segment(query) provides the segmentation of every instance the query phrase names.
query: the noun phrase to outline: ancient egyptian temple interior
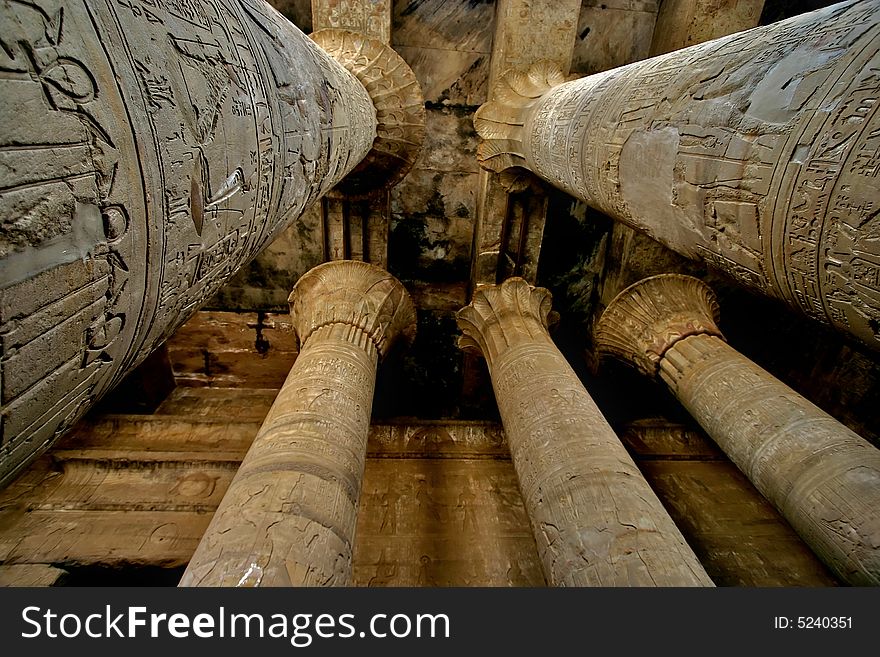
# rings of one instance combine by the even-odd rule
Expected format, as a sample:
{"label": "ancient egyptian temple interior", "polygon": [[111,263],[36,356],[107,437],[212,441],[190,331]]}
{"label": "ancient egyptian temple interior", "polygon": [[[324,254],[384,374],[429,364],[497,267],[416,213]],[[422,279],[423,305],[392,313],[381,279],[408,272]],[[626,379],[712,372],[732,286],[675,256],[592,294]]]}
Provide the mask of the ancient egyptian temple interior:
{"label": "ancient egyptian temple interior", "polygon": [[263,586],[456,587],[635,586],[816,587],[880,584],[880,0],[271,0],[0,0],[0,584],[7,586]]}

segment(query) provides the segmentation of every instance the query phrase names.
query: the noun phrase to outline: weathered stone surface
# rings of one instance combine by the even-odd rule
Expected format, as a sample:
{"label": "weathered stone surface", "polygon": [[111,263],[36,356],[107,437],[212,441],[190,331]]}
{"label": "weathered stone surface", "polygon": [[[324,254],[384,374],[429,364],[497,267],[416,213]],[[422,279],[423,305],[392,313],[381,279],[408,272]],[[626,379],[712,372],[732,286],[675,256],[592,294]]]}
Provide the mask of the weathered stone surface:
{"label": "weathered stone surface", "polygon": [[486,52],[458,51],[439,48],[402,46],[394,46],[415,73],[420,82],[426,102],[444,107],[449,106],[475,107],[486,101],[487,93],[490,55]]}
{"label": "weathered stone surface", "polygon": [[646,373],[660,377],[694,417],[763,495],[770,501],[837,576],[851,584],[880,584],[880,451],[727,345],[717,331],[712,314],[718,309],[708,287],[696,279],[678,275],[651,277],[624,290],[606,309],[596,329],[596,345],[601,350],[627,360]]}
{"label": "weathered stone surface", "polygon": [[218,509],[182,579],[181,586],[321,586],[350,584],[352,552],[378,359],[386,354],[397,337],[412,339],[415,329],[415,310],[404,287],[386,272],[363,262],[335,261],[315,268],[298,281],[290,297],[291,317],[302,347],[288,377]]}
{"label": "weathered stone surface", "polygon": [[325,51],[354,74],[369,94],[376,113],[376,134],[370,151],[336,187],[336,192],[350,198],[365,197],[381,189],[388,189],[401,180],[414,164],[421,148],[425,130],[425,117],[424,100],[416,77],[400,56],[385,42],[354,32],[338,29],[326,29],[313,32],[310,37]]}
{"label": "weathered stone surface", "polygon": [[513,278],[500,285],[478,289],[471,304],[457,314],[464,348],[478,349],[486,358],[523,498],[532,527],[547,582],[552,585],[709,586],[713,584],[597,407],[547,333],[547,319],[551,303],[548,291],[528,285],[523,279]]}
{"label": "weathered stone surface", "polygon": [[[49,586],[62,571],[44,565],[124,567],[139,566],[178,567],[187,563],[271,404],[273,390],[178,388],[156,416],[102,416],[85,420],[0,495],[0,553],[6,565],[0,567],[0,585]],[[543,579],[501,427],[494,423],[426,422],[416,424],[400,423],[371,426],[353,559],[353,584],[357,586],[475,585],[508,586],[541,586]],[[250,413],[248,422],[229,423],[209,419],[224,410],[227,415]]]}
{"label": "weathered stone surface", "polygon": [[6,565],[0,566],[0,587],[40,587],[53,586],[66,575],[66,571],[47,564],[24,564],[22,565]]}
{"label": "weathered stone surface", "polygon": [[[650,49],[650,55],[657,55],[758,26],[763,0],[670,0],[663,3],[653,34],[653,45]],[[699,265],[685,259],[645,234],[636,231],[623,223],[615,222],[609,242],[609,255],[600,285],[600,306],[604,307],[621,291],[630,284],[653,275],[672,272],[692,274]],[[644,46],[652,45],[650,36]]]}
{"label": "weathered stone surface", "polygon": [[658,2],[654,0],[583,0],[581,6],[570,72],[582,75],[589,75],[642,59],[648,56],[658,10]]}
{"label": "weathered stone surface", "polygon": [[172,367],[179,385],[196,386],[264,388],[281,388],[298,353],[297,340],[289,316],[271,313],[239,313],[212,311],[203,311],[196,314],[176,332],[167,344]]}
{"label": "weathered stone surface", "polygon": [[672,423],[661,418],[648,418],[622,426],[619,435],[641,470],[717,586],[833,586],[838,582],[785,520],[711,440],[695,426]]}
{"label": "weathered stone surface", "polygon": [[878,201],[874,155],[877,148],[877,34],[880,30],[880,4],[872,1],[846,3],[565,84],[546,67],[508,78],[508,94],[478,110],[477,129],[488,140],[479,152],[484,165],[496,171],[520,165],[614,217],[645,232],[688,257],[699,258],[751,288],[782,299],[809,316],[848,332],[877,348],[880,307],[875,261],[878,227],[872,208]]}
{"label": "weathered stone surface", "polygon": [[665,0],[660,3],[660,10],[657,16],[657,24],[651,45],[651,55],[657,55],[683,48],[755,27],[760,19],[765,0]]}
{"label": "weathered stone surface", "polygon": [[310,207],[275,239],[252,261],[239,270],[204,308],[218,310],[286,312],[289,292],[298,279],[309,270],[325,261],[324,219],[320,202]]}
{"label": "weathered stone surface", "polygon": [[312,4],[312,22],[314,30],[334,29],[350,31],[358,33],[386,44],[390,44],[391,36],[391,0],[371,0],[367,1],[335,0],[314,0]]}
{"label": "weathered stone surface", "polygon": [[714,295],[706,285],[696,278],[673,274],[667,274],[646,279],[629,287],[607,307],[595,329],[595,341],[603,353],[611,354],[631,364],[648,376],[658,376],[661,361],[670,347],[684,337],[703,334],[723,337],[716,324],[720,310]]}
{"label": "weathered stone surface", "polygon": [[367,461],[353,570],[353,583],[358,586],[544,586],[544,579],[510,460],[443,459],[440,469],[435,460],[384,458]]}
{"label": "weathered stone surface", "polygon": [[476,213],[476,184],[480,174],[473,173],[445,172],[416,169],[392,193],[392,220],[390,241],[393,251],[389,267],[398,276],[405,279],[453,281],[465,278],[469,268],[474,217]]}
{"label": "weathered stone surface", "polygon": [[835,586],[838,582],[764,497],[757,491],[734,465],[728,462],[650,459],[637,461],[640,469],[700,559],[707,572],[718,586],[791,587]]}
{"label": "weathered stone surface", "polygon": [[420,82],[426,102],[448,106],[474,106],[485,102],[495,13],[495,7],[493,2],[459,3],[443,0],[412,0],[394,3],[392,44],[413,70]]}
{"label": "weathered stone surface", "polygon": [[0,481],[6,481],[24,462],[66,430],[97,399],[169,335],[237,270],[361,160],[375,137],[375,110],[362,84],[265,3],[249,0],[219,4],[213,0],[131,10],[119,5],[70,0],[49,11],[31,3],[6,3],[1,13],[12,44],[2,55],[4,102],[0,109],[4,170],[0,188],[2,274],[0,308],[0,331],[3,335],[3,444],[0,453]]}
{"label": "weathered stone surface", "polygon": [[[499,283],[511,275],[523,277],[531,283],[536,283],[538,259],[546,220],[546,195],[539,185],[530,184],[530,180],[509,180],[482,172],[480,176],[471,281],[471,288]],[[581,4],[578,0],[567,0],[555,3],[534,3],[527,0],[499,0],[496,11],[497,15],[489,77],[489,100],[493,101],[499,81],[509,70],[517,70],[541,62],[567,72],[570,66]]]}
{"label": "weathered stone surface", "polygon": [[479,173],[480,167],[476,160],[477,137],[473,127],[471,108],[441,107],[431,107],[426,114],[426,135],[424,147],[415,166],[420,169],[450,172],[466,172]]}

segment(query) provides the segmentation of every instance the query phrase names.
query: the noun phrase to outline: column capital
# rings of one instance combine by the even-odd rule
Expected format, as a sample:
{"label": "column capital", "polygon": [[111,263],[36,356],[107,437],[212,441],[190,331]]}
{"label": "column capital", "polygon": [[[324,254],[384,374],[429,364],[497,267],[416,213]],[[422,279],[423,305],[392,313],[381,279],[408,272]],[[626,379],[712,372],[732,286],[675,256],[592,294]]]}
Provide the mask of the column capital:
{"label": "column capital", "polygon": [[493,100],[479,107],[474,116],[474,126],[482,141],[478,146],[477,159],[483,168],[497,173],[514,168],[529,169],[524,151],[526,138],[524,125],[529,112],[547,92],[566,81],[565,75],[557,63],[546,61],[540,61],[531,66],[527,71],[510,70],[501,77],[493,91]]}
{"label": "column capital", "polygon": [[486,359],[490,360],[506,348],[543,337],[549,340],[548,321],[552,305],[552,295],[547,289],[533,286],[520,277],[511,277],[500,284],[481,287],[477,289],[470,304],[456,313],[457,324],[463,333],[459,340],[459,346],[466,350],[479,350]]}
{"label": "column capital", "polygon": [[706,334],[724,338],[716,324],[719,316],[719,307],[715,296],[710,287],[698,279],[681,274],[663,274],[644,279],[624,289],[610,303],[595,326],[594,341],[599,354],[616,356],[652,377],[657,375],[662,358],[668,349],[680,340],[691,335]]}
{"label": "column capital", "polygon": [[403,59],[390,45],[356,32],[338,29],[321,29],[309,35],[319,46],[354,75],[367,91],[374,105],[377,121],[376,138],[369,153],[351,173],[336,187],[336,191],[350,198],[364,198],[380,190],[390,188],[403,179],[415,163],[424,140],[426,119],[423,94],[415,74]]}
{"label": "column capital", "polygon": [[416,312],[411,298],[404,286],[394,277],[383,269],[361,261],[340,260],[322,264],[310,270],[298,280],[288,299],[293,326],[302,345],[312,333],[323,327],[336,324],[348,325],[362,332],[373,343],[381,358],[385,356],[396,339],[401,338],[411,343],[416,331]]}

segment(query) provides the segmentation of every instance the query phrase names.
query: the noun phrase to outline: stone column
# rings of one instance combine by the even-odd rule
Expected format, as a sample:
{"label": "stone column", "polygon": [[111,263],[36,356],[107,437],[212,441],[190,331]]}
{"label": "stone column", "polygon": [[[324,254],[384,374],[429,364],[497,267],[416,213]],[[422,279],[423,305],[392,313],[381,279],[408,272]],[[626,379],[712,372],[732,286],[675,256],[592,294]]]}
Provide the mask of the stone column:
{"label": "stone column", "polygon": [[377,364],[398,337],[413,339],[415,331],[415,309],[405,288],[387,272],[364,262],[336,261],[314,268],[299,280],[290,296],[291,318],[301,343],[300,354],[200,543],[182,579],[180,586],[344,586],[350,584],[352,551],[363,472]]}
{"label": "stone column", "polygon": [[560,586],[712,586],[712,582],[674,524],[568,363],[553,343],[546,329],[552,300],[547,289],[533,287],[521,278],[510,278],[500,285],[479,288],[472,303],[457,313],[462,348],[479,350],[486,359],[522,493],[548,584]]}
{"label": "stone column", "polygon": [[660,378],[737,466],[792,525],[813,550],[842,580],[854,584],[880,585],[880,451],[729,346],[716,326],[718,306],[710,289],[698,279],[670,273],[645,279],[625,289],[607,306],[594,333],[598,351],[624,359],[649,376]]}
{"label": "stone column", "polygon": [[400,135],[419,138],[418,126],[400,127],[412,113],[409,88],[398,94],[407,69],[388,48],[359,59],[338,44],[357,50],[366,42],[350,36],[323,40],[344,58],[345,67],[261,0],[124,3],[66,0],[51,10],[31,2],[5,2],[0,9],[4,46],[0,51],[0,126],[0,216],[0,369],[3,373],[0,404],[0,486],[6,482],[159,345],[239,269],[321,197],[343,182],[376,146],[369,174],[378,180],[401,175],[398,155]]}
{"label": "stone column", "polygon": [[848,2],[765,26],[566,83],[553,66],[541,66],[503,78],[493,101],[478,109],[474,123],[483,139],[478,155],[483,166],[496,171],[523,166],[554,185],[688,257],[700,259],[750,287],[783,300],[808,315],[847,331],[874,348],[880,348],[880,188],[877,184],[880,166],[880,0]]}

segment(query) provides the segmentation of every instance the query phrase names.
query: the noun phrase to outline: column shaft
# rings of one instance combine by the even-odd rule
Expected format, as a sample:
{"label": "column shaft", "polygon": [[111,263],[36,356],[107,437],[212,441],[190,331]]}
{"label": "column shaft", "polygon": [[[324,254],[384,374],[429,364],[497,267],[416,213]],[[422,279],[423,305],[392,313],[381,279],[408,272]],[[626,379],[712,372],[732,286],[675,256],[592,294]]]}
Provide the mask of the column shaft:
{"label": "column shaft", "polygon": [[880,73],[880,0],[848,2],[563,84],[558,72],[547,66],[505,76],[493,101],[478,109],[474,125],[485,140],[478,153],[484,167],[497,170],[524,166],[552,184],[689,257],[701,259],[748,286],[785,301],[806,314],[856,336],[870,346],[880,349],[880,228],[877,177],[880,170]]}
{"label": "column shaft", "polygon": [[224,285],[231,276],[363,160],[377,136],[377,116],[371,97],[357,78],[262,0],[196,1],[142,5],[71,0],[50,11],[30,2],[3,3],[0,13],[7,49],[0,53],[3,145],[0,185],[0,333],[3,337],[0,367],[3,372],[0,453],[0,486],[65,430]]}
{"label": "column shaft", "polygon": [[306,586],[347,585],[351,579],[351,556],[364,463],[377,361],[376,349],[362,331],[345,324],[332,324],[310,335],[195,553],[181,584],[185,586]]}
{"label": "column shaft", "polygon": [[181,586],[342,586],[350,584],[352,553],[378,359],[398,333],[412,334],[414,313],[411,301],[397,281],[377,268],[361,262],[339,261],[316,267],[302,278],[292,294],[294,322],[303,342],[300,354],[199,545],[181,581]]}
{"label": "column shaft", "polygon": [[710,288],[697,279],[672,273],[644,279],[622,291],[607,307],[596,327],[595,342],[599,351],[622,359],[649,376],[658,376],[763,495],[778,509],[816,554],[844,581],[854,584],[880,584],[880,451],[875,447],[730,347],[716,326],[719,307]]}
{"label": "column shaft", "polygon": [[552,342],[544,324],[549,307],[549,292],[531,287],[522,279],[509,279],[503,284],[479,289],[472,304],[459,312],[459,324],[465,334],[463,345],[477,346],[486,358],[517,475],[548,583],[569,586],[678,586],[711,585],[710,579],[568,363]]}
{"label": "column shaft", "polygon": [[880,585],[880,451],[872,445],[730,347],[715,335],[693,335],[677,342],[667,350],[660,364],[660,375],[683,405],[768,500],[775,506],[825,563],[847,583]]}

